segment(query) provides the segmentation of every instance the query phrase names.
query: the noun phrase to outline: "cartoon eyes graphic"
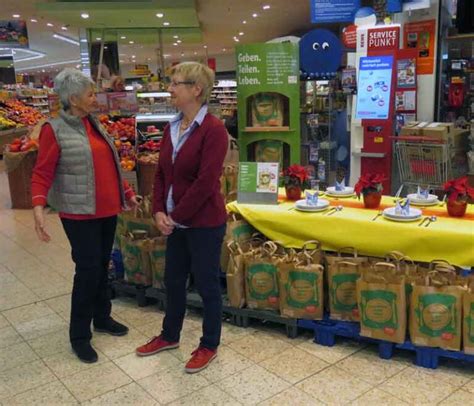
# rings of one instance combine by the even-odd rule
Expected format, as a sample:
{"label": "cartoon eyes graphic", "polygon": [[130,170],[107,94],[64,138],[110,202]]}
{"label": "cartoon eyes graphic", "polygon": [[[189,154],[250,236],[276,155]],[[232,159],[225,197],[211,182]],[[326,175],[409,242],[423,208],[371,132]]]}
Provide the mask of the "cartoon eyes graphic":
{"label": "cartoon eyes graphic", "polygon": [[322,45],[322,47],[318,42],[314,42],[316,43],[313,43],[313,50],[319,50],[321,47],[324,50],[328,50],[330,46],[328,42],[324,42]]}

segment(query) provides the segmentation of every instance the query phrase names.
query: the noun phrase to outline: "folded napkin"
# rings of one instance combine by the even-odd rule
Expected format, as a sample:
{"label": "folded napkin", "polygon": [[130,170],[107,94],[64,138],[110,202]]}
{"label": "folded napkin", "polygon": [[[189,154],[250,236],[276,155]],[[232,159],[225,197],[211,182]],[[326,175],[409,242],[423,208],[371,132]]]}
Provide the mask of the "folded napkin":
{"label": "folded napkin", "polygon": [[429,189],[427,188],[425,189],[419,186],[417,188],[417,198],[420,199],[428,199],[429,195]]}
{"label": "folded napkin", "polygon": [[344,191],[345,189],[345,183],[344,178],[341,182],[337,182],[336,180],[335,185],[335,190],[338,191]]}
{"label": "folded napkin", "polygon": [[313,193],[306,191],[305,190],[306,202],[307,206],[316,207],[318,203],[318,191],[317,191]]}
{"label": "folded napkin", "polygon": [[395,214],[403,216],[408,216],[410,213],[410,202],[408,198],[405,203],[401,204],[400,201],[397,201],[395,209]]}

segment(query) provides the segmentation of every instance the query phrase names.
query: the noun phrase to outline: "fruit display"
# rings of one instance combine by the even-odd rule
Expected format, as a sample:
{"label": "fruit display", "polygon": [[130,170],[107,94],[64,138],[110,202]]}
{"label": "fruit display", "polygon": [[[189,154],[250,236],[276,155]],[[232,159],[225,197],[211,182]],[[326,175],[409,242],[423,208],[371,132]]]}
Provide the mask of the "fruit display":
{"label": "fruit display", "polygon": [[138,151],[141,152],[158,152],[160,149],[161,145],[161,141],[157,141],[149,140],[144,143],[139,145],[138,147]]}
{"label": "fruit display", "polygon": [[146,152],[148,153],[143,153],[138,156],[138,162],[141,164],[158,164],[159,156],[159,152]]}
{"label": "fruit display", "polygon": [[19,124],[27,126],[34,126],[41,120],[45,119],[46,117],[34,108],[26,105],[22,102],[17,100],[12,99],[0,103],[0,108],[3,107],[2,109],[6,118]]}
{"label": "fruit display", "polygon": [[130,141],[125,141],[115,140],[114,143],[120,158],[120,163],[123,170],[128,171],[132,171],[135,167],[136,163],[136,159],[134,147]]}
{"label": "fruit display", "polygon": [[120,163],[123,170],[128,171],[132,171],[135,167],[136,163],[134,159],[125,157],[123,159],[122,157]]}
{"label": "fruit display", "polygon": [[116,119],[112,118],[105,114],[99,115],[99,120],[109,134],[116,139],[126,139],[131,141],[135,139],[135,117],[123,117]]}
{"label": "fruit display", "polygon": [[11,120],[6,118],[2,113],[1,108],[0,111],[0,131],[12,129],[17,127],[17,123]]}
{"label": "fruit display", "polygon": [[9,152],[15,153],[20,152],[26,152],[33,151],[38,149],[38,144],[37,140],[33,140],[26,136],[25,137],[19,138],[14,139],[11,143],[6,145],[6,151]]}

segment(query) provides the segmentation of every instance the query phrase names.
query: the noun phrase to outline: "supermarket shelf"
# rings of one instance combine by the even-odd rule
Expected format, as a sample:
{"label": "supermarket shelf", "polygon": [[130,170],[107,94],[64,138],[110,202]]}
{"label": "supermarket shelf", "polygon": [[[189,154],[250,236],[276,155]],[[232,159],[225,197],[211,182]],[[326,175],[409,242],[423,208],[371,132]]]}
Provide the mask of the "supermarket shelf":
{"label": "supermarket shelf", "polygon": [[244,132],[248,132],[252,133],[257,132],[287,132],[291,131],[289,126],[278,126],[280,127],[274,126],[276,127],[245,127]]}

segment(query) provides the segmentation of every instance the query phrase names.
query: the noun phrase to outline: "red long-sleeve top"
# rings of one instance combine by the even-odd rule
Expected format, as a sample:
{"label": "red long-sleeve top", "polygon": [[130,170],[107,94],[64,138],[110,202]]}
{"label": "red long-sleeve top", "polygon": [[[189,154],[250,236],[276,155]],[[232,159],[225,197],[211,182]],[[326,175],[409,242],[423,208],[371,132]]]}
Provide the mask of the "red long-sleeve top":
{"label": "red long-sleeve top", "polygon": [[[113,153],[107,143],[92,125],[86,117],[82,119],[89,139],[92,153],[95,178],[96,214],[91,215],[82,215],[67,213],[59,213],[60,217],[77,220],[85,220],[108,217],[116,215],[122,211],[119,186],[119,179],[114,161]],[[47,124],[42,127],[39,139],[39,148],[37,161],[32,176],[32,200],[33,206],[40,205],[46,205],[48,191],[51,187],[54,179],[56,168],[60,155],[60,149],[51,126]],[[131,199],[135,193],[124,179],[123,184],[126,199]]]}

